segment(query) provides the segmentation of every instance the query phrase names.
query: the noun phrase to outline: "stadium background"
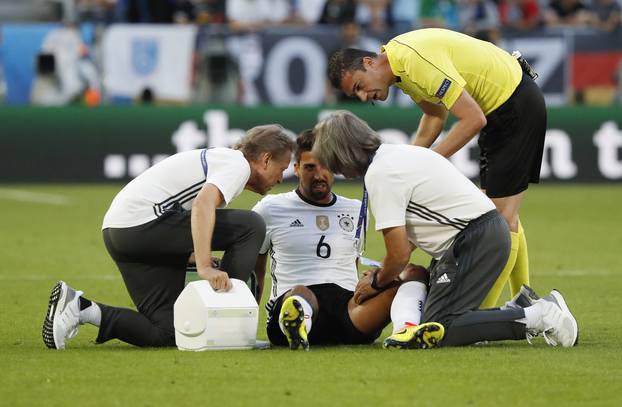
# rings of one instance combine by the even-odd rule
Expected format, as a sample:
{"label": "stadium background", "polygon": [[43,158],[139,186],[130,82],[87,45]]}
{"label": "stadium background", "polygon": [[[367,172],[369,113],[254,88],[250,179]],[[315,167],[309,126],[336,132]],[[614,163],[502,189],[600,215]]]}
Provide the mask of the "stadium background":
{"label": "stadium background", "polygon": [[[619,249],[622,244],[620,205],[622,198],[622,35],[618,0],[511,1],[445,0],[43,0],[0,0],[0,308],[0,405],[66,405],[68,399],[81,405],[188,405],[210,403],[237,405],[524,405],[620,405],[622,323],[616,312],[622,306]],[[94,348],[94,329],[85,326],[66,352],[50,352],[43,347],[39,334],[49,289],[60,277],[104,302],[132,306],[119,275],[103,247],[99,230],[103,214],[113,196],[125,182],[168,155],[194,148],[231,145],[248,127],[276,122],[297,134],[332,110],[346,107],[368,121],[389,142],[407,142],[416,130],[420,113],[405,96],[393,91],[388,101],[371,106],[340,98],[325,82],[326,58],[334,49],[351,45],[373,50],[398,32],[429,26],[443,26],[493,41],[509,52],[518,48],[540,74],[538,81],[547,99],[549,119],[541,185],[531,187],[521,212],[529,239],[533,286],[542,293],[556,286],[567,295],[581,325],[581,347],[569,350],[549,349],[540,342],[532,346],[520,343],[406,354],[384,353],[378,346],[317,349],[306,355],[284,351],[183,354],[174,350],[140,350],[115,342]],[[462,172],[478,182],[475,142],[451,159]],[[378,258],[384,253],[380,237],[374,233],[368,244],[368,256]],[[360,184],[338,181],[337,192],[359,198]],[[258,197],[246,192],[233,205],[249,209]],[[413,260],[425,264],[429,259],[417,252]],[[266,338],[261,321],[258,337]],[[293,188],[287,183],[276,191]]]}

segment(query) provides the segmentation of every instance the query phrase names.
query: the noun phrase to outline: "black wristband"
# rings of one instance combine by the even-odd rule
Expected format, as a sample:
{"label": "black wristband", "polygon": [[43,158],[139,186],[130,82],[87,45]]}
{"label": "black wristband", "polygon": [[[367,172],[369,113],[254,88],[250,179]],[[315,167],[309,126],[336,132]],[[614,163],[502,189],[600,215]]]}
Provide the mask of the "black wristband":
{"label": "black wristband", "polygon": [[377,284],[377,275],[380,269],[376,269],[373,273],[373,274],[370,286],[374,289],[379,291],[384,289],[382,288],[384,287],[379,287]]}

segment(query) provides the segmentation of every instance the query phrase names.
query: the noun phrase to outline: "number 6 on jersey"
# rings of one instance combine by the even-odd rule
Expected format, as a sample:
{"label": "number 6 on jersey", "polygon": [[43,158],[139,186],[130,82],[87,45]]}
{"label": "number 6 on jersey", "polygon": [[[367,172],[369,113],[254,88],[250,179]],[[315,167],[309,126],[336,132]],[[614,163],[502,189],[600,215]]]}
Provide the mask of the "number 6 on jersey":
{"label": "number 6 on jersey", "polygon": [[326,236],[322,235],[317,245],[316,250],[316,254],[318,257],[326,259],[330,257],[331,253],[331,248],[328,243],[325,243],[324,240]]}

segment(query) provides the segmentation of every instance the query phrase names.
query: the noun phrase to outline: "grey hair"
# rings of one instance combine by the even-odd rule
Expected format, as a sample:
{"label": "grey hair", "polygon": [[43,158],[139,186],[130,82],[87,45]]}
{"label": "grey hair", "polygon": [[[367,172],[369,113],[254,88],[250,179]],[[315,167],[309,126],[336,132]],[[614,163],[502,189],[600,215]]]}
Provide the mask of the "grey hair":
{"label": "grey hair", "polygon": [[371,158],[382,142],[380,136],[365,122],[349,111],[339,110],[334,112],[315,126],[315,141],[312,152],[322,165],[336,173],[351,177],[365,174]]}
{"label": "grey hair", "polygon": [[277,124],[270,124],[268,125],[257,126],[248,130],[245,135],[233,148],[242,152],[248,161],[255,161],[260,158],[261,154],[265,153],[269,153],[277,159],[290,157],[295,148],[295,144],[290,133],[281,126]]}

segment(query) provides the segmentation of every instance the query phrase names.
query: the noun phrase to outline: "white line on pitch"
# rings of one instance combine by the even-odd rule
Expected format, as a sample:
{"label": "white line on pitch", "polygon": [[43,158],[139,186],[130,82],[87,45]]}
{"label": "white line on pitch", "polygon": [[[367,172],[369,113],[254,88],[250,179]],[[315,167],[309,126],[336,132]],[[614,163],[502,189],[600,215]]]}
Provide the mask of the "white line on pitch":
{"label": "white line on pitch", "polygon": [[68,205],[70,202],[69,198],[60,195],[14,189],[0,188],[0,199],[6,199],[24,202],[45,204],[54,205]]}

